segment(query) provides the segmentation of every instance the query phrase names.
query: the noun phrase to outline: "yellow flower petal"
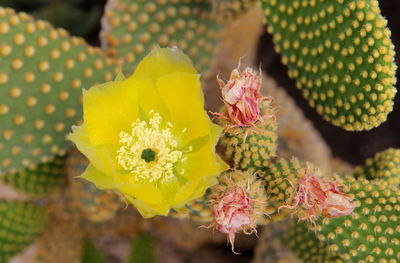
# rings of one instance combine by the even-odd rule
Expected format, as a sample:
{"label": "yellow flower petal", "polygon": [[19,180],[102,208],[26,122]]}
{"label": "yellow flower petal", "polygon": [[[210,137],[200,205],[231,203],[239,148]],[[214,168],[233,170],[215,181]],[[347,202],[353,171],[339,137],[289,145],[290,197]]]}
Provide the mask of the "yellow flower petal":
{"label": "yellow flower petal", "polygon": [[89,181],[95,184],[98,188],[103,189],[112,189],[114,185],[113,178],[113,177],[102,172],[96,169],[93,165],[89,165],[84,172],[80,177]]}
{"label": "yellow flower petal", "polygon": [[194,180],[197,178],[208,176],[216,176],[224,170],[228,169],[228,165],[220,159],[221,158],[212,153],[214,151],[210,144],[208,144],[200,150],[196,152],[186,154],[187,160],[185,164],[184,174],[183,176],[189,180]]}
{"label": "yellow flower petal", "polygon": [[212,176],[208,176],[194,181],[190,181],[180,188],[175,197],[174,202],[174,208],[178,209],[185,205],[188,201],[189,200],[193,200],[198,198],[202,196],[206,190],[208,188],[213,185],[217,183],[216,177]]}
{"label": "yellow flower petal", "polygon": [[210,134],[210,128],[209,126],[210,120],[204,109],[204,99],[201,90],[199,76],[195,74],[178,72],[167,75],[160,78],[157,83],[157,88],[162,98],[168,102],[167,105],[171,118],[171,122],[174,126],[174,130],[178,134],[182,133],[183,128],[187,131],[181,137],[185,140],[181,143],[189,142],[190,140]]}
{"label": "yellow flower petal", "polygon": [[75,144],[79,151],[85,155],[89,160],[93,166],[97,168],[98,170],[107,174],[114,174],[115,172],[114,156],[111,153],[112,149],[111,147],[103,146],[99,145],[99,146],[92,145],[90,141],[89,135],[87,132],[85,123],[80,126],[73,128],[73,132],[66,137],[70,140]]}
{"label": "yellow flower petal", "polygon": [[92,87],[90,90],[83,90],[83,97],[84,119],[89,135],[90,141],[93,145],[109,144],[110,145],[117,145],[119,141],[119,131],[128,129],[133,121],[139,117],[138,112],[138,103],[137,88],[135,88],[134,83],[126,81],[113,81],[104,85]]}
{"label": "yellow flower petal", "polygon": [[138,79],[143,79],[141,78],[149,79],[155,83],[160,77],[176,72],[186,72],[195,74],[197,73],[190,60],[183,52],[178,49],[174,48],[173,49],[167,48],[156,48],[147,55],[139,64],[135,70],[134,74],[129,78]]}
{"label": "yellow flower petal", "polygon": [[156,215],[164,215],[164,216],[168,215],[169,209],[170,209],[169,205],[166,204],[152,205],[145,204],[145,203],[138,199],[135,199],[129,196],[125,196],[127,200],[128,201],[134,205],[138,210],[141,215],[145,218],[150,218]]}
{"label": "yellow flower petal", "polygon": [[122,183],[117,185],[116,187],[119,191],[125,195],[127,195],[143,201],[144,203],[149,204],[158,204],[162,202],[163,198],[162,194],[158,188],[153,185],[149,184],[134,184],[127,182],[122,184]]}

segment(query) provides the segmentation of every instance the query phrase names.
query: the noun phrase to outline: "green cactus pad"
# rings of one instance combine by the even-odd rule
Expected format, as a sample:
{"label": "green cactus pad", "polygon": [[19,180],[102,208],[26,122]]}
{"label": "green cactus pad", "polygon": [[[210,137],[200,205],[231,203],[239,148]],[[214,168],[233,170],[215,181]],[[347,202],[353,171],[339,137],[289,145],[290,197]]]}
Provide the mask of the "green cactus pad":
{"label": "green cactus pad", "polygon": [[157,262],[156,258],[155,249],[155,241],[153,237],[149,234],[147,233],[139,233],[139,235],[137,235],[132,243],[131,247],[131,251],[129,256],[128,263],[155,263]]}
{"label": "green cactus pad", "polygon": [[387,21],[381,15],[377,0],[312,0],[308,1],[290,0],[261,0],[269,32],[273,34],[276,50],[282,54],[282,61],[289,67],[289,76],[296,79],[298,88],[302,90],[304,96],[312,107],[316,108],[317,112],[334,125],[342,127],[347,130],[368,130],[385,121],[388,113],[392,111],[394,98],[396,91],[394,85],[396,81],[395,72],[397,67],[394,63],[394,47],[390,39],[390,30],[386,27]]}
{"label": "green cactus pad", "polygon": [[269,201],[273,203],[278,207],[285,205],[290,204],[295,195],[296,191],[296,185],[299,177],[300,171],[306,169],[306,165],[294,158],[291,160],[287,160],[280,158],[275,161],[267,167],[265,167],[263,177],[265,181],[266,185],[267,194],[269,197]]}
{"label": "green cactus pad", "polygon": [[[325,218],[316,222],[316,227],[309,226],[311,232],[315,232],[319,240],[327,244],[329,251],[336,253],[347,262],[398,262],[400,255],[399,247],[400,245],[400,229],[399,225],[400,211],[400,192],[397,188],[383,185],[378,181],[371,181],[361,178],[357,180],[351,177],[347,177],[343,182],[349,186],[350,192],[356,199],[359,206],[356,208],[351,216],[341,216],[334,218]],[[305,244],[308,240],[302,239]]]}
{"label": "green cactus pad", "polygon": [[301,259],[304,263],[340,263],[345,261],[341,259],[334,253],[330,251],[325,243],[320,241],[311,230],[310,231],[304,223],[295,222],[291,224],[284,236],[284,241],[292,251],[296,254],[297,258]]}
{"label": "green cactus pad", "polygon": [[83,247],[82,256],[82,263],[107,263],[107,260],[102,251],[99,250],[92,241],[88,240],[87,239],[84,243]]}
{"label": "green cactus pad", "polygon": [[22,192],[30,195],[39,197],[48,195],[60,188],[64,180],[64,172],[65,156],[56,156],[54,160],[46,163],[41,163],[34,169],[28,168],[20,171],[13,174],[10,173],[5,175],[2,180],[6,184],[12,185],[14,189],[18,190]]}
{"label": "green cactus pad", "polygon": [[101,36],[103,46],[109,55],[120,57],[124,65],[123,69],[126,74],[132,74],[134,67],[154,46],[169,47],[176,46],[184,51],[191,58],[197,69],[202,73],[211,68],[211,64],[217,43],[218,31],[220,27],[210,2],[206,0],[201,0],[189,1],[185,0],[169,1],[164,0],[158,1],[114,0],[110,0],[106,7]]}
{"label": "green cactus pad", "polygon": [[70,131],[70,127],[80,119],[82,108],[80,100],[82,88],[88,88],[95,84],[114,79],[113,71],[116,66],[111,59],[105,58],[100,49],[88,46],[83,39],[72,37],[63,29],[55,29],[46,22],[36,20],[22,12],[17,14],[11,9],[0,8],[0,57],[2,66],[0,70],[0,95],[2,99],[0,103],[0,174],[13,173],[28,167],[32,169],[40,162],[48,162],[58,154],[62,155],[71,144],[65,140],[65,135]]}
{"label": "green cactus pad", "polygon": [[378,179],[381,183],[397,185],[400,184],[400,149],[391,148],[384,151],[380,152],[376,154],[371,158],[367,159],[364,165],[356,167],[353,173],[354,178],[358,178],[362,177],[369,180]]}
{"label": "green cactus pad", "polygon": [[29,203],[17,202],[0,201],[0,262],[6,262],[11,257],[17,254],[34,241],[44,230],[47,225],[48,219],[48,214],[41,208],[35,205]]}

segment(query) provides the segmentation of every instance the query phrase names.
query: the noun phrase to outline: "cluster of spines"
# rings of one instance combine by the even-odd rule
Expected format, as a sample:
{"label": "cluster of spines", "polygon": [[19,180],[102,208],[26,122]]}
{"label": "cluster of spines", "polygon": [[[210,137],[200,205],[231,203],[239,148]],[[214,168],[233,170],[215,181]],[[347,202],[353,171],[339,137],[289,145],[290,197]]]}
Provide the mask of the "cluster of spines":
{"label": "cluster of spines", "polygon": [[393,101],[396,91],[394,86],[395,81],[394,47],[390,39],[390,30],[386,27],[387,21],[381,16],[377,0],[353,0],[349,1],[339,0],[308,1],[288,0],[281,1],[273,0],[263,0],[262,3],[269,33],[273,34],[276,50],[282,54],[282,60],[289,68],[289,76],[297,80],[297,87],[301,89],[312,107],[328,121],[347,130],[367,130],[377,126],[386,120],[387,114],[392,111]]}
{"label": "cluster of spines", "polygon": [[29,203],[14,201],[15,202],[7,201],[0,201],[0,262],[7,262],[8,259],[20,252],[42,233],[47,225],[48,219],[48,213],[40,207]]}
{"label": "cluster of spines", "polygon": [[400,185],[400,149],[391,148],[384,151],[380,152],[376,154],[372,157],[367,159],[364,165],[361,165],[355,168],[353,175],[356,178],[365,178],[369,180],[378,179],[382,184],[387,184]]}
{"label": "cluster of spines", "polygon": [[25,13],[15,13],[12,9],[0,8],[0,56],[2,63],[2,67],[0,71],[0,95],[3,99],[0,103],[0,163],[0,174],[13,173],[26,168],[34,169],[38,163],[50,161],[57,154],[63,155],[69,144],[65,139],[65,135],[71,126],[80,120],[82,106],[80,98],[82,88],[88,88],[96,83],[112,80],[115,63],[104,56],[100,49],[89,46],[81,38],[71,37],[64,29],[55,29],[46,22],[34,19]]}
{"label": "cluster of spines", "polygon": [[65,155],[62,156],[58,155],[53,160],[45,163],[40,163],[34,169],[29,168],[19,171],[15,173],[9,173],[5,175],[2,179],[3,183],[11,185],[15,189],[23,193],[25,193],[35,197],[41,197],[46,196],[54,192],[60,188],[65,180],[64,171],[65,159]]}
{"label": "cluster of spines", "polygon": [[113,0],[108,2],[103,20],[102,40],[102,44],[108,54],[122,59],[124,72],[128,74],[132,73],[135,65],[155,46],[170,47],[176,46],[189,55],[198,71],[203,72],[210,69],[217,44],[218,34],[220,26],[217,15],[212,12],[212,7],[210,2],[205,0],[197,0],[193,1],[183,0],[170,1],[166,0],[151,1]]}

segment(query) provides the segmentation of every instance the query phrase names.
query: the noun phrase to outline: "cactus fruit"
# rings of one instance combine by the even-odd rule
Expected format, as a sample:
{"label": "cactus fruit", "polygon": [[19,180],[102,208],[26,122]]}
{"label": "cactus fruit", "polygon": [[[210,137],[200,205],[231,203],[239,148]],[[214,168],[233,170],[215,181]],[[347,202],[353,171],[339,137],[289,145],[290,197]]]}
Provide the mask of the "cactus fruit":
{"label": "cactus fruit", "polygon": [[0,95],[3,99],[0,104],[0,134],[2,138],[0,144],[0,174],[13,173],[28,167],[32,169],[40,162],[48,162],[57,154],[62,155],[70,144],[65,139],[65,135],[71,126],[77,122],[81,116],[80,94],[82,88],[87,88],[96,83],[113,79],[113,72],[115,65],[111,59],[106,58],[98,48],[88,46],[83,39],[72,37],[63,29],[55,29],[46,22],[34,19],[25,13],[16,14],[12,9],[0,8],[0,54],[2,65],[0,72]]}
{"label": "cactus fruit", "polygon": [[289,76],[296,79],[298,88],[300,88],[311,106],[316,108],[317,112],[334,125],[342,127],[347,130],[368,130],[385,121],[388,113],[392,111],[393,105],[393,99],[396,93],[394,85],[396,81],[395,74],[396,66],[394,62],[394,47],[390,39],[390,31],[386,26],[387,20],[381,16],[378,0],[324,0],[318,1],[278,0],[262,0],[262,5],[268,25],[268,32],[273,34],[276,50],[282,54],[282,62],[289,67]]}
{"label": "cactus fruit", "polygon": [[115,56],[122,59],[124,72],[129,75],[133,72],[134,66],[140,60],[155,46],[176,46],[182,50],[190,56],[197,70],[202,73],[210,69],[214,53],[216,48],[219,29],[221,26],[212,10],[210,2],[205,0],[188,1],[184,0],[170,1],[156,1],[110,0],[107,5],[102,23],[103,26],[101,34],[103,47],[109,55]]}
{"label": "cactus fruit", "polygon": [[256,127],[237,127],[229,128],[233,125],[228,121],[224,119],[218,119],[218,122],[225,130],[220,140],[221,145],[226,148],[225,155],[226,161],[231,164],[232,167],[242,170],[249,170],[254,171],[263,169],[263,167],[268,166],[270,158],[276,155],[277,142],[276,128],[277,130],[276,118],[275,120],[273,109],[269,106],[269,102],[264,102],[262,105],[262,114],[265,116],[264,121],[260,121],[256,123]]}
{"label": "cactus fruit", "polygon": [[6,201],[0,201],[0,262],[6,262],[11,257],[22,251],[26,247],[42,233],[47,226],[48,218],[47,212],[40,207],[30,203],[21,202],[15,201],[16,202]]}
{"label": "cactus fruit", "polygon": [[352,174],[356,179],[361,177],[370,180],[378,179],[381,183],[386,184],[400,185],[400,149],[391,148],[384,151],[377,153],[373,157],[366,160],[364,165],[357,166]]}
{"label": "cactus fruit", "polygon": [[33,169],[29,168],[13,173],[6,174],[2,179],[5,184],[13,185],[13,188],[23,193],[25,193],[35,197],[42,197],[50,194],[59,189],[62,185],[65,180],[64,173],[65,155],[61,156],[57,155],[54,160],[50,161],[46,163],[41,163]]}

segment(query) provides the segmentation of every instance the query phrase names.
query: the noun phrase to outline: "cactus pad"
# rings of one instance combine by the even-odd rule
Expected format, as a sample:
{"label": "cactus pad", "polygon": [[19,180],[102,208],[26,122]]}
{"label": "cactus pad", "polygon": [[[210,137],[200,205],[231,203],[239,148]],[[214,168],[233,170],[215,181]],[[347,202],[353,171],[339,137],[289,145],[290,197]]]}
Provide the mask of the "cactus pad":
{"label": "cactus pad", "polygon": [[2,99],[0,103],[0,174],[13,173],[28,167],[32,169],[40,162],[46,162],[54,158],[56,154],[63,154],[70,144],[65,139],[65,135],[70,131],[70,127],[81,118],[81,110],[80,97],[82,88],[88,88],[98,82],[112,80],[114,67],[113,61],[104,57],[100,49],[88,46],[83,39],[72,37],[63,29],[55,29],[46,22],[34,19],[24,13],[16,13],[11,9],[0,8],[0,57],[2,65],[0,72],[0,95]]}
{"label": "cactus pad", "polygon": [[[316,222],[316,227],[310,227],[312,232],[316,232],[318,239],[328,245],[329,251],[336,253],[347,262],[398,262],[400,255],[399,247],[400,243],[400,230],[399,226],[400,204],[400,191],[394,187],[383,185],[377,181],[370,181],[361,178],[357,180],[351,177],[347,177],[344,182],[349,185],[350,193],[356,198],[359,206],[352,215],[333,218],[325,218]],[[303,243],[308,242],[304,238]]]}
{"label": "cactus pad", "polygon": [[103,20],[102,39],[102,45],[109,55],[120,57],[123,61],[123,69],[126,74],[132,74],[135,64],[143,58],[150,50],[153,46],[176,46],[189,55],[195,65],[196,69],[202,73],[206,70],[210,70],[211,63],[217,43],[217,37],[220,26],[215,15],[212,10],[210,1],[205,0],[185,1],[187,0],[167,1],[144,1],[122,0],[112,0],[108,2]]}
{"label": "cactus pad", "polygon": [[394,47],[390,39],[391,31],[386,27],[387,21],[382,17],[377,0],[313,0],[309,1],[289,0],[261,0],[269,32],[273,34],[276,50],[282,54],[282,62],[289,67],[289,76],[296,79],[298,88],[302,90],[304,96],[312,107],[316,108],[317,112],[334,125],[342,127],[347,130],[368,130],[385,121],[388,113],[392,111],[394,98],[396,91],[394,85],[396,81],[395,72],[397,67],[394,63]]}
{"label": "cactus pad", "polygon": [[355,178],[363,177],[369,180],[380,179],[380,182],[386,184],[392,184],[396,185],[400,184],[400,149],[389,148],[391,149],[380,152],[376,154],[371,158],[367,159],[364,165],[356,167],[353,174]]}
{"label": "cactus pad", "polygon": [[64,172],[65,156],[61,156],[57,155],[55,159],[46,163],[41,163],[34,169],[27,168],[27,169],[19,171],[13,174],[11,173],[5,175],[2,180],[6,184],[12,185],[14,189],[30,195],[39,197],[47,195],[59,189],[64,181]]}
{"label": "cactus pad", "polygon": [[92,241],[88,240],[87,239],[84,243],[83,247],[82,256],[82,263],[107,263],[106,257],[104,255],[95,245]]}
{"label": "cactus pad", "polygon": [[[325,243],[320,241],[311,230],[307,228],[305,224],[297,222],[291,224],[284,236],[284,239],[289,248],[296,254],[297,258],[301,259],[302,262],[313,263],[340,263],[344,261],[338,257],[335,253],[330,251]],[[307,240],[307,242],[303,241]]]}
{"label": "cactus pad", "polygon": [[29,203],[0,201],[0,262],[7,262],[8,259],[14,255],[20,252],[37,238],[37,236],[41,234],[47,225],[48,219],[47,213],[41,208]]}

